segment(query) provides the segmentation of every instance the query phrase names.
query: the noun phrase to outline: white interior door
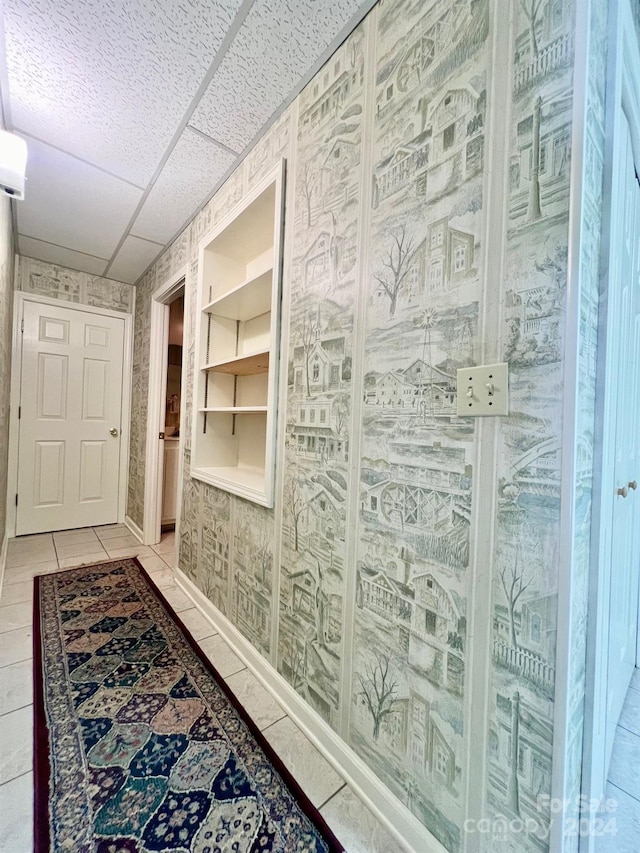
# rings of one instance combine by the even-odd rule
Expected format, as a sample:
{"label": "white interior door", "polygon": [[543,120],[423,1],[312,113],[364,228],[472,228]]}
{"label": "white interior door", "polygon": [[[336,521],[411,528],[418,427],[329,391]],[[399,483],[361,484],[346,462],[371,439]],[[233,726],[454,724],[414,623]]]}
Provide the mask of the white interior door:
{"label": "white interior door", "polygon": [[625,132],[620,134],[618,200],[620,219],[615,237],[618,260],[614,279],[608,285],[618,293],[613,320],[614,324],[615,392],[611,399],[616,411],[611,413],[614,439],[613,459],[614,491],[611,519],[610,577],[605,744],[605,775],[608,768],[617,724],[635,665],[638,627],[638,603],[640,572],[639,542],[640,510],[640,492],[637,488],[640,477],[639,445],[640,441],[640,275],[640,187],[637,180],[631,138],[626,118],[622,112],[620,123]]}
{"label": "white interior door", "polygon": [[71,308],[25,301],[23,318],[16,535],[112,523],[118,521],[118,511],[124,342],[124,320]]}

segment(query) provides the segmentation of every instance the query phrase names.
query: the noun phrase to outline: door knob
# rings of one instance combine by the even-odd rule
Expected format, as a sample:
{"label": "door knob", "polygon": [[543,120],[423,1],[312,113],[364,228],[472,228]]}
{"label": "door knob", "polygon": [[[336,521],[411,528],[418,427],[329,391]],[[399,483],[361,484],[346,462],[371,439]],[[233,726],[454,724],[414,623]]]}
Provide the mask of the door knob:
{"label": "door knob", "polygon": [[116,436],[118,435],[118,431],[117,428],[113,427],[109,430],[109,431],[112,436]]}
{"label": "door knob", "polygon": [[626,486],[617,489],[617,494],[625,499],[628,494],[628,490]]}
{"label": "door knob", "polygon": [[633,490],[636,490],[637,488],[637,481],[635,480],[628,482],[628,487]]}

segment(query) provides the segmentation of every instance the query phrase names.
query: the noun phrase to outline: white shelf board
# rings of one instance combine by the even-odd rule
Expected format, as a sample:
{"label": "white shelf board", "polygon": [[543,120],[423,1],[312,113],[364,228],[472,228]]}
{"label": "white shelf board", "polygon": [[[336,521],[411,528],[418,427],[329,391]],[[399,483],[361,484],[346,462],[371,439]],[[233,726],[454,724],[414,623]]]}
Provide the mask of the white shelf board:
{"label": "white shelf board", "polygon": [[203,413],[221,413],[244,414],[254,414],[266,413],[269,407],[265,406],[247,406],[225,407],[215,406],[217,407],[212,407],[200,408],[199,411]]}
{"label": "white shelf board", "polygon": [[269,366],[270,350],[261,350],[256,352],[221,361],[210,363],[202,366],[201,371],[210,371],[238,375],[250,375],[262,373],[267,373]]}
{"label": "white shelf board", "polygon": [[202,481],[247,498],[263,505],[268,506],[265,491],[265,470],[238,466],[229,467],[200,467],[191,469],[191,476]]}
{"label": "white shelf board", "polygon": [[202,308],[203,313],[211,313],[227,319],[245,321],[266,313],[271,310],[272,286],[272,266],[265,271],[243,282],[223,295],[213,300]]}

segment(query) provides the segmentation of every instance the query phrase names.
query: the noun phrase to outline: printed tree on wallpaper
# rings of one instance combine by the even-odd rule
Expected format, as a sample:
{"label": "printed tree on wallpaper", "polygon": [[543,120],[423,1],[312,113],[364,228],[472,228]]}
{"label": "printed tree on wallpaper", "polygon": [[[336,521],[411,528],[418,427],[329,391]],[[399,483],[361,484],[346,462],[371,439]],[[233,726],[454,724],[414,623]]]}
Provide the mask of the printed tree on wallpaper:
{"label": "printed tree on wallpaper", "polygon": [[376,652],[374,659],[376,664],[370,663],[365,667],[364,675],[358,674],[357,678],[360,685],[360,696],[365,702],[373,721],[373,738],[377,741],[379,737],[381,724],[392,712],[397,693],[397,682],[391,678],[389,657]]}
{"label": "printed tree on wallpaper", "polygon": [[518,601],[523,594],[531,585],[531,581],[524,583],[524,569],[519,563],[518,556],[516,555],[513,563],[508,566],[504,566],[499,573],[507,604],[509,619],[509,632],[511,644],[515,650],[519,650],[519,645],[516,630],[515,612]]}
{"label": "printed tree on wallpaper", "polygon": [[301,517],[308,505],[302,494],[303,485],[297,478],[291,477],[287,481],[285,487],[285,510],[290,519],[290,529],[293,530],[293,547],[296,552],[299,552]]}
{"label": "printed tree on wallpaper", "polygon": [[390,246],[386,254],[382,259],[382,271],[374,273],[374,279],[378,283],[380,290],[389,300],[389,317],[395,316],[398,296],[405,280],[410,272],[410,260],[413,250],[413,242],[407,235],[405,226],[403,224],[399,230],[391,235]]}
{"label": "printed tree on wallpaper", "polygon": [[320,174],[319,170],[311,160],[304,163],[302,179],[300,183],[301,191],[305,201],[306,207],[306,224],[309,229],[312,224],[312,204],[314,197],[319,189]]}
{"label": "printed tree on wallpaper", "polygon": [[531,52],[531,56],[535,58],[539,57],[539,51],[538,40],[536,31],[540,23],[540,16],[544,7],[544,0],[520,0],[522,10],[528,23],[528,33],[530,41]]}
{"label": "printed tree on wallpaper", "polygon": [[319,322],[317,316],[315,318],[312,309],[304,313],[297,330],[299,343],[302,350],[302,356],[304,363],[304,372],[306,387],[306,393],[307,397],[311,397],[311,391],[310,386],[312,373],[311,362],[311,355],[314,343],[317,339],[317,334]]}

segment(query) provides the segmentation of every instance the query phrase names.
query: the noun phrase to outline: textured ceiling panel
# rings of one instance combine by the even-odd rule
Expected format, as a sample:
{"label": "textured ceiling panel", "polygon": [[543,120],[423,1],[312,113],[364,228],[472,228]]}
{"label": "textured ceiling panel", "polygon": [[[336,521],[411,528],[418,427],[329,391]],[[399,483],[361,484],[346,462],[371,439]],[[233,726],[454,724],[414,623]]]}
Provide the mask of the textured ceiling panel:
{"label": "textured ceiling panel", "polygon": [[142,195],[142,191],[66,154],[27,137],[28,150],[27,181],[24,201],[17,203],[18,232],[51,243],[101,258],[110,258],[118,243]]}
{"label": "textured ceiling panel", "polygon": [[145,186],[153,174],[209,66],[240,5],[240,0],[126,0],[115,2],[93,0],[3,0],[10,103],[14,127],[30,133],[134,183]]}
{"label": "textured ceiling panel", "polygon": [[162,250],[164,246],[133,236],[128,236],[121,247],[109,269],[109,277],[127,283],[134,284]]}
{"label": "textured ceiling panel", "polygon": [[312,0],[257,0],[230,48],[225,55],[190,122],[194,126],[237,151],[242,151],[291,91],[308,72],[324,51],[362,5],[361,0],[339,0],[329,3]]}
{"label": "textured ceiling panel", "polygon": [[188,128],[183,133],[143,206],[131,229],[131,233],[165,245],[191,217],[194,211],[208,198],[218,181],[235,161],[235,157]]}
{"label": "textured ceiling panel", "polygon": [[95,275],[102,276],[107,265],[107,261],[61,247],[43,242],[23,235],[18,235],[18,253],[26,257],[34,258]]}

